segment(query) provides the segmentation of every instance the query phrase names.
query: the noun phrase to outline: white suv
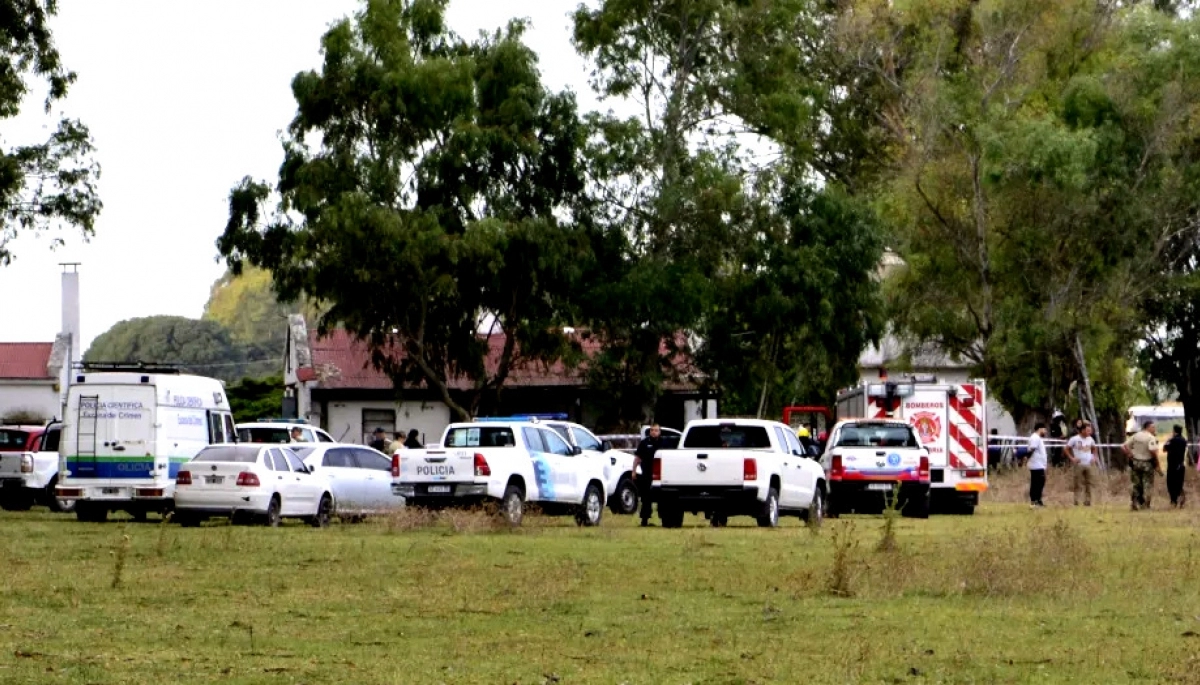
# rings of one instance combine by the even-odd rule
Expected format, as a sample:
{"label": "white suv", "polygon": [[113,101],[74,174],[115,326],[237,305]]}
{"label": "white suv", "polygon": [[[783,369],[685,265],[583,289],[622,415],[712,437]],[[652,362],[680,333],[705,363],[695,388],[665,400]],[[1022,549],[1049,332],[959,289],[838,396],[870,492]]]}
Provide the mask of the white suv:
{"label": "white suv", "polygon": [[304,422],[280,421],[263,421],[237,424],[236,428],[239,442],[248,443],[285,444],[292,442],[290,435],[293,428],[300,428],[302,436],[302,442],[315,443],[333,443],[337,442],[325,431]]}

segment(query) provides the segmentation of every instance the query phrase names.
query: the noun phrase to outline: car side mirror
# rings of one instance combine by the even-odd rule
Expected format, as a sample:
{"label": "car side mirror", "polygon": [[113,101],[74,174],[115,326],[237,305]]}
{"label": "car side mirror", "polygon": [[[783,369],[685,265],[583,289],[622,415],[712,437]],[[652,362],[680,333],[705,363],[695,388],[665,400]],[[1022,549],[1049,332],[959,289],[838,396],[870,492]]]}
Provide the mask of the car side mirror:
{"label": "car side mirror", "polygon": [[612,443],[608,440],[604,440],[601,444],[601,451],[604,452],[610,451],[613,447]]}
{"label": "car side mirror", "polygon": [[581,455],[582,453],[582,448],[576,445],[577,446],[572,446],[571,450],[571,454],[575,456]]}
{"label": "car side mirror", "polygon": [[306,465],[306,467],[305,467],[310,474],[315,472],[317,468],[315,465]]}

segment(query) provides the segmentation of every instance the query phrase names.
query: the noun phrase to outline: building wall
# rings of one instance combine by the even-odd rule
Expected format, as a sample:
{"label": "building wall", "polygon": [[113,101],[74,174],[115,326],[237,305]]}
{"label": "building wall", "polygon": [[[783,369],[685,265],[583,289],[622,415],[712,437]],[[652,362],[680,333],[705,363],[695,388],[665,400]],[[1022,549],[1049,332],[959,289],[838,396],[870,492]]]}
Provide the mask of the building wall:
{"label": "building wall", "polygon": [[59,394],[55,391],[53,381],[34,382],[28,381],[0,381],[0,418],[12,411],[22,410],[36,413],[48,418],[60,418],[61,408],[59,401]]}
{"label": "building wall", "polygon": [[[371,432],[378,426],[389,432],[401,431],[406,432],[414,428],[419,431],[423,443],[435,443],[440,440],[445,428],[450,422],[450,409],[441,402],[404,401],[399,403],[383,400],[331,400],[326,403],[326,415],[322,416],[320,423],[335,439],[346,442],[363,443],[369,441]],[[396,416],[394,425],[380,425],[378,421],[363,426],[363,409],[370,410],[393,410]]]}

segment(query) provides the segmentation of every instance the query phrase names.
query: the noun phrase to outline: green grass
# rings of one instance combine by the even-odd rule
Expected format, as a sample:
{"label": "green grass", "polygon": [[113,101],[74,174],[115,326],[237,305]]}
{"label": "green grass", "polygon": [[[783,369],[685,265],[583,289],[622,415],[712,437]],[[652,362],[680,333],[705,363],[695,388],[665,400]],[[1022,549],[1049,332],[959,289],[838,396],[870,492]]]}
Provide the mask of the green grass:
{"label": "green grass", "polygon": [[[684,530],[637,529],[632,518],[607,516],[600,529],[579,529],[571,519],[534,518],[518,532],[496,531],[467,517],[419,526],[406,518],[315,530],[294,524],[275,530],[219,524],[196,529],[127,522],[88,524],[40,512],[0,514],[4,538],[0,574],[0,683],[1025,683],[1200,682],[1200,519],[1194,510],[1131,513],[1116,496],[1089,510],[1060,506],[1037,512],[1016,504],[988,503],[975,516],[896,521],[894,552],[877,551],[883,520],[877,516],[831,521],[816,535],[791,520],[780,530],[758,530],[749,519],[734,519],[727,529],[709,529],[690,517]],[[836,538],[841,548],[843,597],[832,594]]]}

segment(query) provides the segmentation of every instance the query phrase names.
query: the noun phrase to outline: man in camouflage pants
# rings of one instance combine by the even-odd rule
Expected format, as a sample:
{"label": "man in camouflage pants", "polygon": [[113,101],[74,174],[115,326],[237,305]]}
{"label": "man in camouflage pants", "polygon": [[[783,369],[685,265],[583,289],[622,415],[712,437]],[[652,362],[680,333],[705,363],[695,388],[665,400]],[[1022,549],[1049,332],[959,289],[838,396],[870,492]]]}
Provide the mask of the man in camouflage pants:
{"label": "man in camouflage pants", "polygon": [[1131,477],[1131,510],[1150,509],[1154,477],[1157,466],[1156,457],[1159,447],[1156,435],[1156,424],[1152,421],[1145,421],[1141,431],[1129,437],[1121,448],[1128,458]]}

